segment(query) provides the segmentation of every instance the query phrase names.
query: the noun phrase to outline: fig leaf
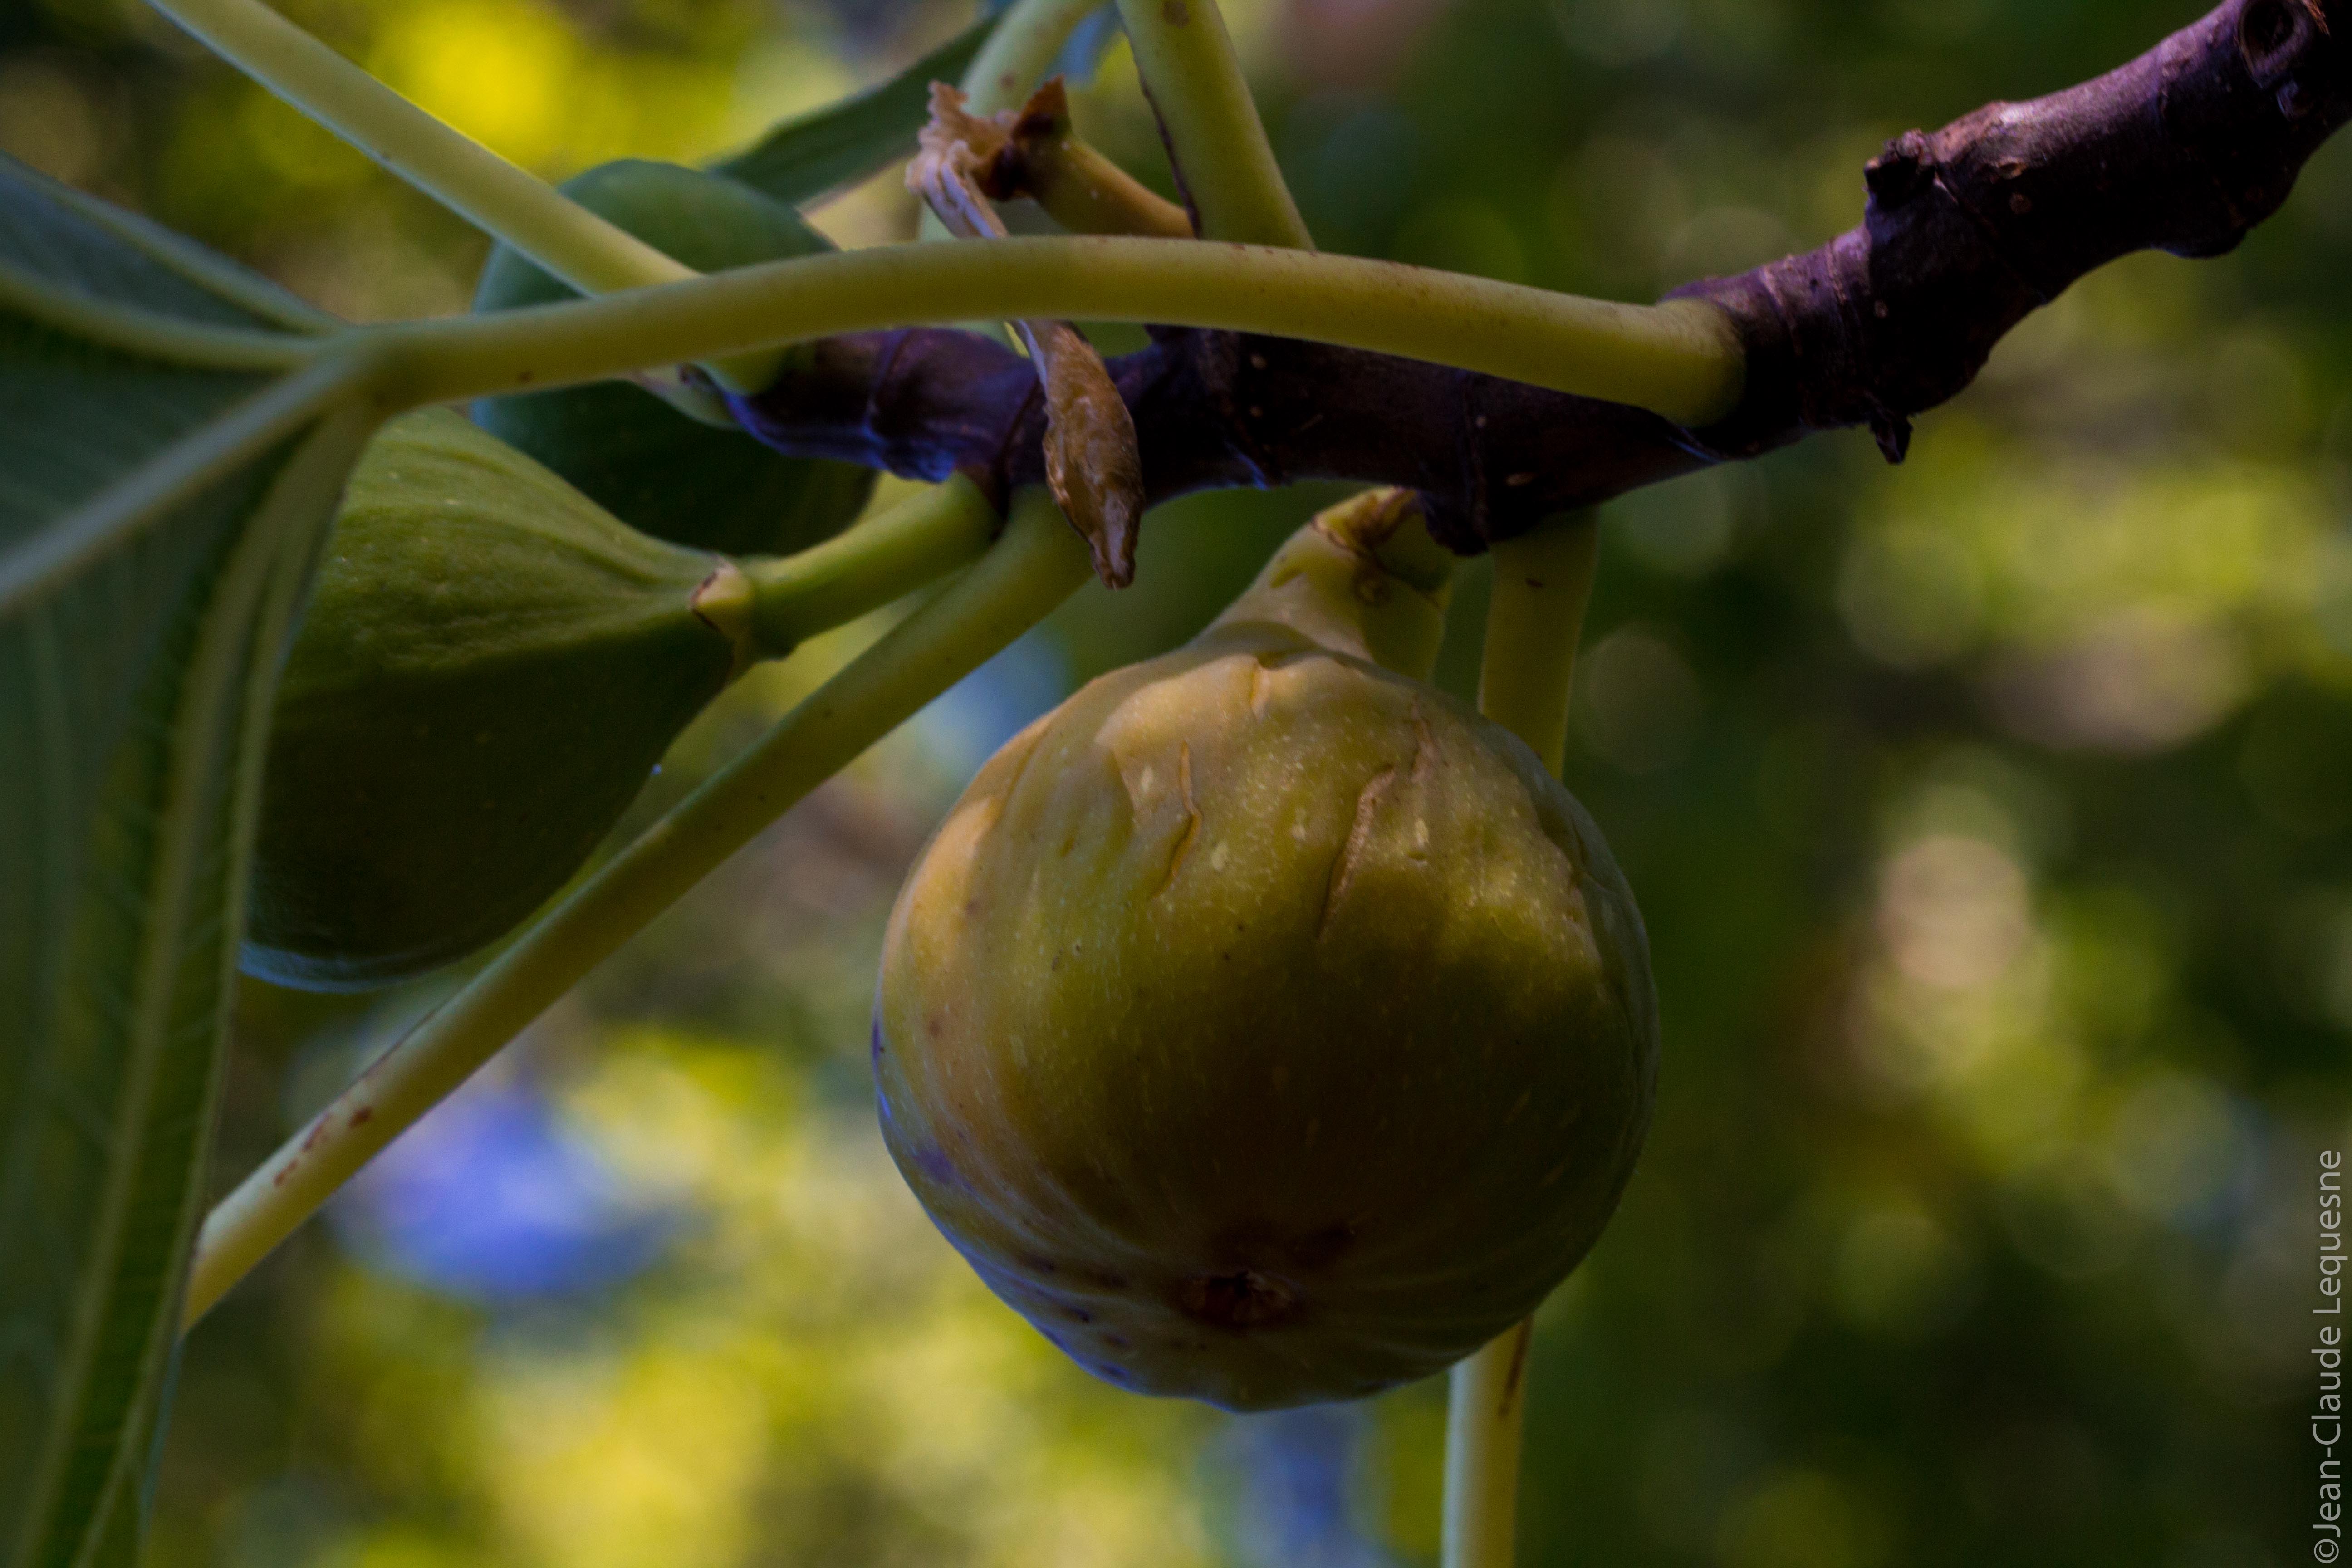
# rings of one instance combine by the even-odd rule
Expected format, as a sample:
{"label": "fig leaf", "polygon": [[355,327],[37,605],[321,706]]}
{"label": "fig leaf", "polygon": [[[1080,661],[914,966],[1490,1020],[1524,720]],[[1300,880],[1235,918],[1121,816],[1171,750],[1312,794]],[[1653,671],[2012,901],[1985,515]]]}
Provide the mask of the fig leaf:
{"label": "fig leaf", "polygon": [[777,201],[798,206],[859,182],[915,155],[918,133],[929,117],[929,89],[933,80],[958,82],[1002,19],[1001,12],[978,22],[891,78],[858,94],[782,121],[751,147],[714,165],[715,171],[758,189]]}
{"label": "fig leaf", "polygon": [[284,640],[341,482],[367,432],[357,369],[254,370],[254,357],[332,325],[260,278],[168,233],[0,159],[0,1563],[17,1568],[134,1560],[179,1323],[179,1300],[198,1221],[267,718]]}

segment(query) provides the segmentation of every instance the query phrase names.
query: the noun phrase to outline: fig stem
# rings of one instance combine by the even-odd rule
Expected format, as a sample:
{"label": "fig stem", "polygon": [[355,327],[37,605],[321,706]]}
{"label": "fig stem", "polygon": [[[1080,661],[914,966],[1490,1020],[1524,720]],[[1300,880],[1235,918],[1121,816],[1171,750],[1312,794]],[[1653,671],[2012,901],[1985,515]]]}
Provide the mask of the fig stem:
{"label": "fig stem", "polygon": [[[455,1089],[582,977],[819,784],[1043,618],[1090,576],[1089,556],[1041,486],[1015,492],[1008,523],[987,553],[783,717],[763,738],[596,871],[384,1054],[210,1213],[199,1238],[183,1321],[192,1324],[389,1142]],[[987,514],[987,500],[971,480],[954,479],[947,503]]]}
{"label": "fig stem", "polygon": [[[593,295],[692,278],[698,273],[565,196],[541,179],[432,115],[259,0],[151,0],[152,5],[247,75],[402,178],[583,292]],[[723,385],[745,394],[764,389],[777,374],[778,355],[762,351],[713,359],[708,368]],[[694,390],[679,386],[675,395],[691,402]]]}
{"label": "fig stem", "polygon": [[1454,557],[1429,537],[1416,492],[1384,487],[1365,491],[1320,511],[1270,556],[1255,582],[1218,616],[1216,626],[1268,623],[1285,626],[1326,649],[1372,661],[1415,680],[1428,679],[1443,640]]}
{"label": "fig stem", "polygon": [[982,556],[996,533],[998,519],[965,485],[929,487],[855,524],[838,536],[788,557],[752,559],[737,563],[751,584],[752,657],[779,658],[810,637],[845,624]]}
{"label": "fig stem", "polygon": [[1532,1331],[1532,1320],[1523,1321],[1453,1368],[1450,1374],[1442,1554],[1442,1568],[1510,1568],[1515,1555],[1516,1510],[1523,1434],[1524,1386]]}
{"label": "fig stem", "polygon": [[1556,777],[1562,772],[1575,655],[1599,561],[1599,525],[1593,514],[1587,512],[1548,520],[1528,533],[1493,545],[1494,585],[1486,625],[1479,698],[1481,712],[1522,738]]}
{"label": "fig stem", "polygon": [[1202,238],[1308,249],[1314,243],[1285,182],[1215,0],[1117,0],[1144,89],[1159,120],[1175,174]]}
{"label": "fig stem", "polygon": [[1264,247],[1116,236],[1015,237],[982,245],[888,245],[773,262],[612,297],[359,330],[401,358],[400,395],[417,405],[597,381],[649,366],[880,328],[1001,319],[1051,318],[1222,329],[1367,349],[1644,408],[1684,426],[1705,426],[1736,405],[1744,383],[1744,353],[1728,313],[1696,300],[1636,307],[1402,264]]}

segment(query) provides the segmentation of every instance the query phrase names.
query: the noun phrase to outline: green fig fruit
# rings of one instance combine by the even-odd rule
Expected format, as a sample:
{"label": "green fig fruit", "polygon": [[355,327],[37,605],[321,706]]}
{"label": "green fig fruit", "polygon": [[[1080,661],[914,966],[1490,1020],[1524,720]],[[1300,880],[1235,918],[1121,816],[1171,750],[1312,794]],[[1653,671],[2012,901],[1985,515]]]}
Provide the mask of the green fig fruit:
{"label": "green fig fruit", "polygon": [[[634,384],[608,384],[483,399],[472,410],[483,427],[554,470],[604,508],[639,530],[671,542],[733,555],[792,553],[836,534],[859,514],[877,482],[874,470],[848,463],[782,456],[741,432],[700,424]],[[726,176],[663,163],[626,160],[593,167],[560,187],[582,205],[688,266],[706,272],[814,254],[833,247],[790,207]],[[478,283],[474,307],[478,312],[575,299],[575,291],[507,247],[494,248]]]}
{"label": "green fig fruit", "polygon": [[412,976],[478,948],[515,926],[580,867],[635,795],[671,741],[750,656],[750,580],[726,561],[635,533],[558,478],[447,410],[429,410],[394,420],[370,446],[353,474],[285,669],[267,755],[243,966],[269,980],[315,989],[361,989]]}
{"label": "green fig fruit", "polygon": [[1445,1367],[1528,1314],[1593,1245],[1632,1171],[1654,1100],[1658,1027],[1644,933],[1631,893],[1593,822],[1521,741],[1390,663],[1425,672],[1442,628],[1442,599],[1416,559],[1327,515],[1288,543],[1248,592],[1191,646],[1097,679],[1012,742],[981,771],[924,850],[887,923],[872,1046],[883,1130],[898,1165],[935,1221],[992,1289],[1087,1368],[1129,1389],[1251,1409],[1365,1395]]}

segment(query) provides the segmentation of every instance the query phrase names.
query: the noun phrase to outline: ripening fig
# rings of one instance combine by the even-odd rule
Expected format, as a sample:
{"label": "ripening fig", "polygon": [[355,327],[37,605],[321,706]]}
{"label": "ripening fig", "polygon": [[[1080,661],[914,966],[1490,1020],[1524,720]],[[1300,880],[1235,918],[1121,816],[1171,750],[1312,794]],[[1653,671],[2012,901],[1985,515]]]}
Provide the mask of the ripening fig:
{"label": "ripening fig", "polygon": [[747,659],[775,652],[755,635],[751,580],[722,558],[645,537],[612,518],[557,477],[446,410],[430,410],[396,419],[371,444],[352,477],[285,669],[267,754],[244,967],[279,983],[330,990],[387,984],[461,956],[507,931],[570,878],[627,806],[670,742]]}
{"label": "ripening fig", "polygon": [[937,829],[895,906],[885,940],[873,1047],[885,1140],[930,1215],[994,1290],[1083,1365],[1125,1387],[1249,1409],[1365,1395],[1447,1366],[1530,1312],[1591,1247],[1615,1205],[1644,1137],[1654,1093],[1658,1031],[1644,933],[1630,891],[1591,819],[1519,740],[1423,682],[1442,628],[1444,563],[1416,521],[1377,495],[1328,513],[1293,538],[1245,595],[1189,647],[1093,682],[995,755]]}
{"label": "ripening fig", "polygon": [[[784,457],[741,432],[700,424],[633,384],[608,384],[483,399],[472,410],[482,426],[561,475],[597,503],[639,531],[682,544],[737,555],[794,552],[836,534],[859,514],[877,482],[874,470],[844,462]],[[792,208],[724,175],[664,163],[625,159],[586,170],[560,187],[580,204],[686,265],[708,272],[814,254],[833,247]],[[506,246],[494,248],[477,288],[477,312],[546,303],[576,298],[572,289]],[[782,374],[790,374],[796,356],[787,353]]]}

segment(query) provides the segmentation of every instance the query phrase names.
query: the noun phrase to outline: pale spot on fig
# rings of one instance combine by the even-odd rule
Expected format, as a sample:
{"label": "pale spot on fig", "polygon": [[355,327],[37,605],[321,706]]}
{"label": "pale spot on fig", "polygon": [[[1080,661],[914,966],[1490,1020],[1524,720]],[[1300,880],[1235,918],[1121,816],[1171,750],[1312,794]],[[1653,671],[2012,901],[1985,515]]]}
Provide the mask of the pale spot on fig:
{"label": "pale spot on fig", "polygon": [[1225,868],[1229,859],[1229,847],[1221,841],[1213,850],[1210,858],[1211,868],[1214,871],[1222,871]]}

